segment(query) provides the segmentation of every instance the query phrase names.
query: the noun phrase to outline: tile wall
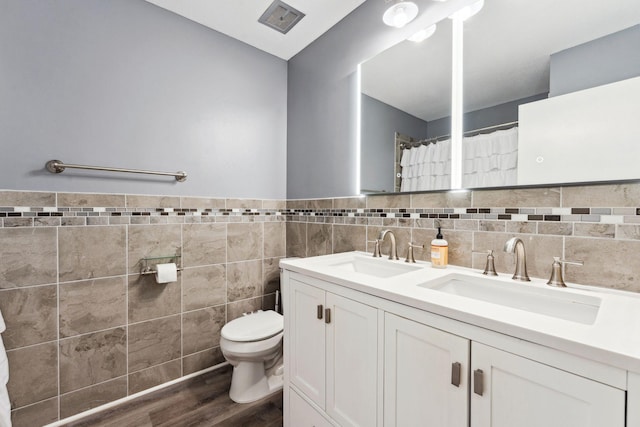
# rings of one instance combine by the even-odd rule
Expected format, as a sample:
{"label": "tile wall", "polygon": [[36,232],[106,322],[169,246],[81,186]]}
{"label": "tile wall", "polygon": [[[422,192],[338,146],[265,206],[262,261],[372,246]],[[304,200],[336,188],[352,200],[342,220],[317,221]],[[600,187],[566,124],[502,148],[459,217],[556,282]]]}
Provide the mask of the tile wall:
{"label": "tile wall", "polygon": [[[43,425],[223,361],[218,344],[221,326],[246,311],[272,307],[279,277],[278,260],[285,256],[312,256],[353,250],[372,251],[372,242],[383,227],[395,230],[400,255],[404,257],[408,241],[427,245],[435,235],[434,223],[438,220],[450,245],[450,264],[482,269],[486,258],[471,251],[494,249],[499,273],[513,272],[513,256],[501,251],[505,240],[516,235],[525,241],[530,276],[548,278],[553,255],[584,260],[584,267],[567,266],[565,278],[569,281],[640,292],[640,183],[624,184],[373,196],[357,198],[276,201],[94,194],[0,191],[0,306],[8,327],[3,336],[8,352],[11,378],[9,384],[15,427]],[[181,248],[183,270],[177,282],[158,286],[151,276],[139,276],[139,260],[144,257],[172,255]],[[427,260],[430,251],[416,251],[416,258]]]}
{"label": "tile wall", "polygon": [[[219,349],[220,330],[223,324],[247,311],[273,307],[275,291],[279,285],[278,260],[285,255],[285,201],[221,199],[187,197],[0,191],[0,307],[8,328],[2,335],[7,351],[10,368],[9,390],[13,411],[14,426],[40,426],[224,361]],[[182,271],[177,282],[159,285],[152,276],[141,276],[139,260],[145,257],[174,255],[181,250]]]}
{"label": "tile wall", "polygon": [[[372,252],[373,242],[382,228],[391,228],[396,236],[399,255],[405,257],[408,242],[428,245],[436,234],[435,221],[440,223],[444,237],[449,243],[449,264],[484,269],[486,255],[471,252],[494,249],[497,272],[513,274],[515,256],[503,252],[503,245],[510,237],[519,236],[525,243],[529,276],[549,279],[553,255],[570,260],[584,260],[584,266],[566,265],[565,281],[640,292],[640,183],[599,185],[546,188],[526,188],[510,190],[479,190],[467,192],[449,192],[312,200],[288,200],[287,205],[287,256],[310,256],[355,250]],[[416,251],[416,259],[429,260],[429,250]],[[383,253],[388,253],[388,243],[382,246]]]}

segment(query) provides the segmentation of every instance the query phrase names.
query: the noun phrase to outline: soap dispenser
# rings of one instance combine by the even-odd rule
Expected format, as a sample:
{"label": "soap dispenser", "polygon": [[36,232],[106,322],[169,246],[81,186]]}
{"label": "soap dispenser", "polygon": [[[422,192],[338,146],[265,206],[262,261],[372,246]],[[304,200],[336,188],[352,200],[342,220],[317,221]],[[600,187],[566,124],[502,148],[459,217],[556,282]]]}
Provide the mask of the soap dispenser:
{"label": "soap dispenser", "polygon": [[446,268],[448,263],[448,243],[443,237],[441,233],[441,227],[437,226],[438,231],[435,239],[431,241],[431,261],[432,267],[437,268]]}

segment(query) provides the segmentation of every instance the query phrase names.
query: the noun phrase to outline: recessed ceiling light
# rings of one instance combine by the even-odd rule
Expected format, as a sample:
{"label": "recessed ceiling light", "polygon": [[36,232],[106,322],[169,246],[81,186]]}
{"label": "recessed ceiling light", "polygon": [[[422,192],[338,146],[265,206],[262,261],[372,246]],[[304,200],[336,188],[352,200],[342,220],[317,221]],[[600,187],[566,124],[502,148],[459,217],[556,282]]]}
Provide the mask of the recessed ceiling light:
{"label": "recessed ceiling light", "polygon": [[410,1],[400,1],[389,7],[385,12],[383,16],[383,22],[387,25],[400,28],[415,19],[418,13],[418,6],[414,3]]}

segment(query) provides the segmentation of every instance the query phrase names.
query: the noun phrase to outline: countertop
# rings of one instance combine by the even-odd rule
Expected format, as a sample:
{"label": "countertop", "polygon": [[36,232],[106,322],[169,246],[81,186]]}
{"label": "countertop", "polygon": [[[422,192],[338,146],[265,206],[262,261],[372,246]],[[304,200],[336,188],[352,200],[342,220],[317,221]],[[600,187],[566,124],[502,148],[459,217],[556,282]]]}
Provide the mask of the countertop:
{"label": "countertop", "polygon": [[[600,304],[596,319],[591,325],[558,318],[476,299],[448,293],[422,286],[442,281],[445,276],[453,274],[471,278],[484,277],[479,270],[453,266],[442,269],[432,268],[430,263],[417,261],[416,270],[388,278],[380,278],[361,273],[328,267],[343,262],[347,262],[355,256],[371,258],[371,254],[360,252],[348,252],[323,256],[281,260],[280,265],[283,269],[323,280],[358,291],[480,327],[584,357],[619,368],[640,373],[640,295],[624,291],[567,283],[567,288],[553,288],[547,285],[545,280],[532,278],[530,282],[513,281],[508,273],[490,277],[495,281],[535,292],[539,290],[548,295],[561,292],[564,299],[569,295],[593,297],[600,299]],[[383,262],[405,264],[402,260],[392,261],[385,258]]]}

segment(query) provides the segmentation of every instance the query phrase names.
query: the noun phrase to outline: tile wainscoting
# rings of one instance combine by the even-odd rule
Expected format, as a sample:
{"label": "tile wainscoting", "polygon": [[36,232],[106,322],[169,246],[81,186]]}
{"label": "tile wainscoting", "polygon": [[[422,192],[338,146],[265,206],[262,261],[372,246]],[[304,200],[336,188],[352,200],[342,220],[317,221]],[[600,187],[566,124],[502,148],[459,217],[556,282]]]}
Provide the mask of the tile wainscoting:
{"label": "tile wainscoting", "polygon": [[[436,236],[435,221],[440,223],[444,237],[449,243],[449,264],[484,269],[486,255],[471,252],[494,249],[496,271],[513,274],[515,256],[503,252],[503,245],[510,237],[519,236],[525,243],[529,276],[549,279],[553,255],[570,260],[584,260],[584,267],[566,265],[565,281],[640,292],[640,264],[637,259],[640,248],[640,183],[623,184],[488,190],[370,196],[366,197],[310,200],[288,200],[287,205],[287,256],[310,256],[355,250],[373,252],[373,242],[382,228],[392,229],[398,242],[398,256],[405,257],[408,242],[425,245],[425,250],[415,252],[416,259],[429,260],[429,243]],[[388,253],[387,242],[381,246],[383,253]]]}
{"label": "tile wainscoting", "polygon": [[[285,201],[98,194],[0,191],[0,308],[8,326],[2,336],[7,349],[10,368],[9,390],[15,427],[43,425],[219,363],[224,360],[219,349],[220,330],[224,323],[248,311],[273,307],[279,282],[278,262],[285,254]],[[183,268],[177,282],[159,285],[152,276],[140,276],[140,258],[173,255],[179,250]]]}
{"label": "tile wainscoting", "polygon": [[[513,235],[525,240],[530,276],[548,278],[553,255],[586,261],[583,267],[567,266],[565,277],[569,281],[640,292],[640,263],[635,261],[640,249],[640,184],[624,184],[372,196],[366,197],[283,201],[135,195],[0,191],[0,306],[8,327],[3,336],[8,352],[11,379],[9,385],[15,427],[42,425],[222,362],[218,344],[221,325],[247,311],[272,307],[279,282],[278,261],[285,256],[312,256],[353,250],[372,251],[372,241],[383,227],[394,229],[401,257],[405,255],[408,241],[427,245],[435,235],[434,222],[438,220],[450,245],[450,264],[483,269],[485,257],[471,250],[495,249],[497,271],[510,274],[513,269],[513,256],[502,252],[503,243]],[[180,248],[184,269],[177,282],[158,286],[151,277],[138,275],[141,257],[173,255]],[[416,251],[416,258],[427,260],[430,251]]]}

